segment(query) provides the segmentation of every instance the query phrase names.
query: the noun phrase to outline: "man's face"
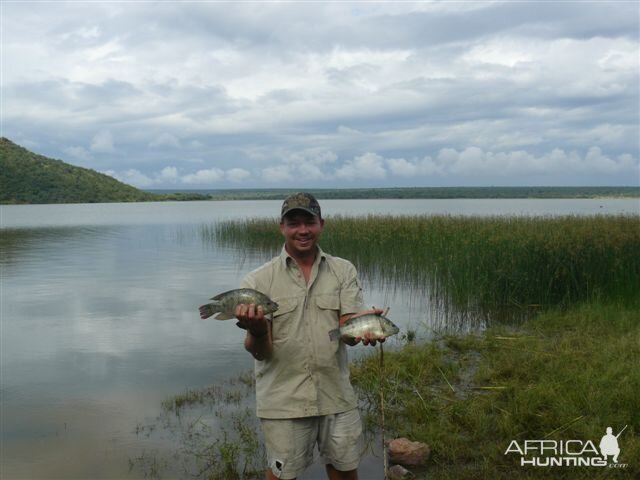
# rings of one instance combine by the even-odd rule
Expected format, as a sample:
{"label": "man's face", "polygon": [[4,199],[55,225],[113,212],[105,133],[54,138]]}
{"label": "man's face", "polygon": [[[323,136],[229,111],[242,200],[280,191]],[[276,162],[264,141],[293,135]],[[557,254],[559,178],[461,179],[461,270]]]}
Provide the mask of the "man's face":
{"label": "man's face", "polygon": [[280,224],[280,230],[285,239],[286,248],[288,253],[293,256],[305,256],[311,253],[315,253],[317,242],[323,230],[324,224],[323,220],[302,210],[294,210],[285,216],[283,220]]}

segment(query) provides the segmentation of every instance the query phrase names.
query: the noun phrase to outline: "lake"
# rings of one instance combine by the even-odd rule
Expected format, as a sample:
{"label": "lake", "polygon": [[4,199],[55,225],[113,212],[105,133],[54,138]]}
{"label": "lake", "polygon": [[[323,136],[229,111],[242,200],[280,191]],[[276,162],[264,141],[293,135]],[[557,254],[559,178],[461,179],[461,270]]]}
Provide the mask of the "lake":
{"label": "lake", "polygon": [[[164,399],[181,392],[219,382],[252,368],[254,362],[242,347],[243,333],[232,322],[200,321],[197,307],[216,293],[236,287],[243,275],[267,259],[204,240],[200,227],[220,220],[249,217],[277,217],[280,201],[229,201],[213,202],[0,206],[0,340],[1,453],[0,478],[143,478],[143,471],[130,467],[129,460],[148,452],[170,452],[176,447],[170,432],[141,436],[139,427],[156,423]],[[639,199],[540,200],[384,200],[328,200],[321,202],[325,216],[355,214],[550,215],[640,214]],[[366,304],[391,307],[390,317],[401,327],[427,331],[447,326],[433,323],[421,304],[405,292],[364,283]],[[361,469],[363,479],[368,471],[380,472],[380,458],[369,457]],[[324,479],[323,469],[317,464],[303,479]],[[352,350],[353,357],[371,351],[360,345]]]}

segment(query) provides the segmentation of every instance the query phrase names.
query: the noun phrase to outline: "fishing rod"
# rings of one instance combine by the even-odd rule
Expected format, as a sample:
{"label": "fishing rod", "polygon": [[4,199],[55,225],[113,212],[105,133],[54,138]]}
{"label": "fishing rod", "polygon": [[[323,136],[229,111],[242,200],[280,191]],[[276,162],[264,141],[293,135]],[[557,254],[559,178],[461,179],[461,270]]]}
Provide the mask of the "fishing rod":
{"label": "fishing rod", "polygon": [[[381,421],[382,446],[383,458],[384,480],[388,480],[389,478],[388,472],[389,468],[387,452],[387,448],[385,440],[385,424],[384,401],[384,394],[383,381],[385,377],[384,372],[384,352],[383,343],[380,342],[380,399]],[[381,316],[385,318],[391,307],[387,307]]]}
{"label": "fishing rod", "polygon": [[621,431],[616,435],[616,439],[620,436],[622,432],[626,429],[628,425],[625,425]]}

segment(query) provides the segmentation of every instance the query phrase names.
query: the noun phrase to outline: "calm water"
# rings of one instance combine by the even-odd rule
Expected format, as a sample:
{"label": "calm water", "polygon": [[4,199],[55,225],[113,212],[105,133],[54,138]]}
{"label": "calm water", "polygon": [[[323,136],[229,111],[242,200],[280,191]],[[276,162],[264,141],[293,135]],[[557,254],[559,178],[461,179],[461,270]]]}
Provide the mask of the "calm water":
{"label": "calm water", "polygon": [[[252,368],[252,360],[242,347],[243,333],[231,322],[199,321],[197,306],[215,293],[236,287],[244,274],[262,262],[256,259],[239,260],[243,253],[201,240],[200,225],[230,218],[278,215],[279,201],[240,201],[115,204],[18,206],[0,206],[1,336],[0,354],[1,440],[0,478],[142,478],[142,471],[129,469],[128,459],[149,451],[171,451],[171,435],[136,435],[136,426],[155,423],[163,399],[189,389],[207,385]],[[639,200],[598,199],[594,200],[338,200],[322,202],[325,215],[383,213],[404,214],[531,215],[640,213]],[[400,292],[391,292],[378,285],[365,285],[367,305],[391,305],[391,317],[401,326],[428,330],[431,326],[423,307]],[[364,478],[374,478],[381,469],[379,459],[369,458],[362,470]],[[324,478],[319,464],[305,478]],[[353,349],[356,356],[365,351],[365,346]]]}

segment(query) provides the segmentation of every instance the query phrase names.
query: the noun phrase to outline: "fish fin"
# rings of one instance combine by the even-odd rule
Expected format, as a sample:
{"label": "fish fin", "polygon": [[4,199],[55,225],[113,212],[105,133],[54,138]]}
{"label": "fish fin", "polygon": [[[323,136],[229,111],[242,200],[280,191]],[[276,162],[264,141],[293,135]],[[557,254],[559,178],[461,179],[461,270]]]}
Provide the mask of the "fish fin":
{"label": "fish fin", "polygon": [[199,307],[199,310],[201,319],[205,319],[210,317],[217,312],[217,308],[216,310],[217,305],[215,304],[207,304]]}
{"label": "fish fin", "polygon": [[230,290],[221,293],[215,296],[210,298],[212,300],[219,300],[224,296],[233,291],[234,290]]}
{"label": "fish fin", "polygon": [[230,319],[235,318],[235,315],[231,314],[224,313],[220,313],[214,317],[215,319],[220,320],[226,320]]}
{"label": "fish fin", "polygon": [[340,328],[337,328],[330,331],[329,330],[329,335],[330,341],[335,341],[341,338],[341,335]]}

